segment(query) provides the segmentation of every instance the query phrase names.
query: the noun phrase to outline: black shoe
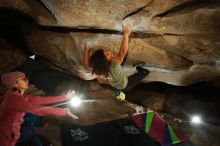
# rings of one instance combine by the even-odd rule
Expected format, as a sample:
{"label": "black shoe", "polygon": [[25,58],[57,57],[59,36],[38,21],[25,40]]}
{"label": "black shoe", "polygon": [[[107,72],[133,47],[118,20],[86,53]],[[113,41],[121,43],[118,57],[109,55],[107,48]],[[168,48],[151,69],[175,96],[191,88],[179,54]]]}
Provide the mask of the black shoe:
{"label": "black shoe", "polygon": [[133,67],[138,67],[136,66],[144,67],[145,66],[145,62],[144,61],[140,61],[138,62],[133,64]]}
{"label": "black shoe", "polygon": [[143,73],[147,75],[150,73],[149,70],[144,68],[140,66],[137,66],[136,69],[137,71]]}

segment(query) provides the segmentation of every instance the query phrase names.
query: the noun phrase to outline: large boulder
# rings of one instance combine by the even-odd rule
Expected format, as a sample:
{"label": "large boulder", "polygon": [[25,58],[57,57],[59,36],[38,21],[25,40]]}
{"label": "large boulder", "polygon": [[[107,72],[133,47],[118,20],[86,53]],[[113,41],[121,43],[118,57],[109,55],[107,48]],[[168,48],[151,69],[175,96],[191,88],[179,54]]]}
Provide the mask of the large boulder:
{"label": "large boulder", "polygon": [[184,86],[203,81],[212,81],[218,79],[220,74],[219,67],[219,49],[220,45],[219,32],[220,5],[216,0],[208,1],[180,0],[172,1],[151,0],[111,1],[81,1],[57,0],[59,1],[45,0],[29,2],[25,0],[17,1],[4,0],[6,1],[0,1],[0,7],[11,9],[12,8],[32,17],[39,24],[44,27],[28,27],[28,23],[23,29],[29,47],[34,53],[43,56],[55,64],[62,70],[85,80],[90,80],[96,78],[90,74],[90,70],[83,68],[83,45],[86,41],[91,48],[103,47],[111,50],[117,54],[120,47],[122,23],[132,18],[136,19],[130,38],[128,54],[124,63],[124,69],[128,76],[136,71],[130,65],[140,60],[146,63],[145,67],[151,71],[150,75],[144,79],[144,82],[160,81],[170,84]]}

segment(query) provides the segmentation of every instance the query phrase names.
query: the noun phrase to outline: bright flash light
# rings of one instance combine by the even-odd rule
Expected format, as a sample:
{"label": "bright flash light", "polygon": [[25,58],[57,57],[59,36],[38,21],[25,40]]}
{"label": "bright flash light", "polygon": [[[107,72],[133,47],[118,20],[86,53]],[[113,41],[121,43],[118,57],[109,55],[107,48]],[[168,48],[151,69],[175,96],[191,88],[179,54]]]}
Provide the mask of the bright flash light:
{"label": "bright flash light", "polygon": [[201,118],[198,116],[193,116],[191,120],[192,123],[199,124],[201,123]]}
{"label": "bright flash light", "polygon": [[74,96],[70,101],[70,103],[73,107],[77,107],[81,104],[81,100],[78,96]]}
{"label": "bright flash light", "polygon": [[30,56],[28,57],[34,60],[35,59],[35,55]]}

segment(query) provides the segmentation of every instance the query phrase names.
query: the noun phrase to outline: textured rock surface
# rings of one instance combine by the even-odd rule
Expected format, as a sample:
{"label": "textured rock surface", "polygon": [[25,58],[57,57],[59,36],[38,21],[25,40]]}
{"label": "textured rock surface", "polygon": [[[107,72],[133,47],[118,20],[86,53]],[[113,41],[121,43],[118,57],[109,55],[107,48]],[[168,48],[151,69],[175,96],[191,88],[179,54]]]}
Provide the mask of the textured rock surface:
{"label": "textured rock surface", "polygon": [[[79,121],[67,121],[70,122],[87,125],[128,116],[135,111],[134,109],[121,102],[112,99],[112,91],[94,83],[84,82],[69,75],[74,75],[85,80],[89,80],[94,79],[89,70],[83,67],[83,45],[86,41],[92,50],[99,47],[109,49],[117,53],[120,46],[121,36],[121,27],[123,22],[132,18],[136,19],[129,42],[129,50],[124,63],[124,71],[129,75],[136,71],[131,65],[141,60],[146,63],[145,68],[150,69],[150,75],[143,80],[147,83],[157,81],[175,85],[185,86],[200,82],[207,81],[211,84],[219,86],[220,68],[219,57],[220,59],[220,4],[218,0],[119,0],[115,1],[109,0],[96,1],[68,0],[0,0],[0,7],[5,11],[14,14],[17,19],[23,19],[18,23],[25,22],[21,26],[27,42],[28,46],[33,53],[45,57],[47,62],[36,59],[33,64],[27,64],[20,68],[24,70],[34,83],[45,91],[47,95],[51,94],[55,95],[64,93],[69,89],[75,89],[80,93],[85,93],[85,97],[91,100],[96,101],[87,104],[82,108],[72,110],[80,116]],[[144,106],[160,112],[166,111],[167,116],[165,116],[172,125],[188,136],[193,143],[200,146],[211,145],[215,146],[219,144],[219,111],[217,108],[219,102],[218,95],[213,95],[211,89],[190,90],[180,89],[166,85],[166,89],[160,86],[154,86],[150,87],[141,85],[128,93],[127,100],[134,101]],[[21,64],[25,59],[25,55],[16,49],[14,49],[1,40],[0,67],[0,72],[10,70]],[[189,124],[187,114],[195,113],[199,113],[205,117],[205,124],[201,126],[195,127]],[[15,19],[7,16],[1,17],[1,22],[7,23],[8,20],[11,25],[17,25]],[[33,25],[33,23],[16,16],[19,14],[33,18],[38,25]],[[174,118],[182,118],[183,123],[174,122]],[[68,75],[62,75],[57,70],[70,74]],[[0,87],[1,93],[4,91],[4,87]],[[60,140],[60,134],[54,140]],[[194,92],[201,93],[196,95]],[[51,135],[50,131],[47,135]]]}
{"label": "textured rock surface", "polygon": [[91,48],[102,47],[110,49],[116,53],[120,46],[122,22],[135,17],[136,19],[130,41],[128,54],[124,65],[124,69],[128,75],[132,74],[135,70],[131,68],[131,64],[141,60],[146,62],[146,67],[152,72],[149,76],[145,78],[144,82],[160,81],[175,85],[189,85],[198,82],[215,80],[219,78],[220,73],[219,69],[220,43],[219,35],[220,31],[220,3],[214,0],[210,1],[178,0],[175,1],[171,0],[164,1],[160,0],[151,0],[111,1],[107,0],[101,1],[80,1],[60,0],[56,1],[48,0],[44,0],[31,2],[27,0],[14,1],[8,0],[0,0],[0,7],[13,8],[29,15],[35,19],[37,23],[43,26],[59,26],[53,29],[47,28],[34,28],[29,29],[25,25],[26,38],[29,46],[35,54],[40,54],[61,68],[66,72],[68,72],[85,80],[90,80],[94,78],[83,66],[83,43],[87,42]]}
{"label": "textured rock surface", "polygon": [[26,58],[25,54],[21,51],[13,47],[5,41],[1,39],[0,40],[0,67],[1,72],[6,71],[8,71],[16,67],[17,66],[21,65],[25,60]]}

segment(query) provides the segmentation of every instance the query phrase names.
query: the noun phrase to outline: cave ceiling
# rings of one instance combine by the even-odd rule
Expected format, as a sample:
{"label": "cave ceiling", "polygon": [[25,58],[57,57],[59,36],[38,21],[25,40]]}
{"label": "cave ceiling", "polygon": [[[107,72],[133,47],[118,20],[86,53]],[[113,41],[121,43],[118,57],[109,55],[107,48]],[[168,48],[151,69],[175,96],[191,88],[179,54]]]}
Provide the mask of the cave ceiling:
{"label": "cave ceiling", "polygon": [[[31,0],[0,0],[0,5],[1,9],[8,9],[29,17],[37,24],[32,26],[28,23],[20,24],[26,45],[30,51],[37,55],[40,55],[52,62],[61,70],[68,73],[86,80],[95,79],[88,70],[83,67],[83,45],[86,41],[91,48],[102,47],[110,49],[116,53],[119,49],[122,36],[122,22],[132,18],[136,20],[132,30],[129,43],[129,49],[124,64],[123,68],[129,76],[136,71],[132,68],[132,64],[142,60],[146,63],[145,68],[150,69],[150,75],[145,78],[144,82],[148,82],[159,81],[174,85],[184,86],[199,82],[219,79],[220,71],[219,67],[220,61],[220,2],[212,0],[204,0],[200,1],[196,0],[109,0],[92,0],[88,1],[76,0]],[[1,55],[0,66],[2,71],[12,68],[22,63],[25,59],[25,55],[20,51],[12,51],[11,55],[7,49],[1,49]],[[1,40],[1,47],[6,44],[4,40]],[[7,56],[12,59],[7,62],[6,60]]]}

